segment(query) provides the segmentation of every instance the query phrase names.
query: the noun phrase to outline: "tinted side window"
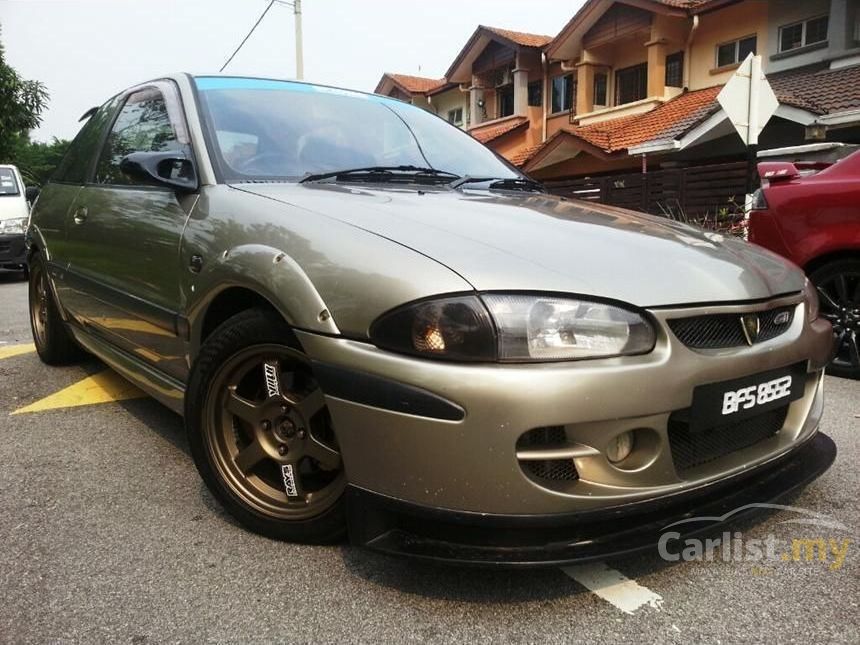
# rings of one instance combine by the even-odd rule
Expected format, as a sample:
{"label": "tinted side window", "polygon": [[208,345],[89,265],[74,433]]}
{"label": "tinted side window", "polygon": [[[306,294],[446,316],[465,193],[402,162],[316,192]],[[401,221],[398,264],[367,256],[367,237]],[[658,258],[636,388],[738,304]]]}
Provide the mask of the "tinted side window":
{"label": "tinted side window", "polygon": [[88,120],[70,145],[69,149],[57,169],[52,179],[59,182],[83,184],[86,180],[89,169],[94,158],[98,153],[98,149],[104,132],[119,102],[119,97],[114,97],[97,110],[95,114]]}
{"label": "tinted side window", "polygon": [[96,170],[95,183],[118,185],[139,185],[143,183],[127,175],[120,170],[120,161],[126,156],[134,152],[156,152],[178,150],[182,149],[170,120],[165,100],[160,90],[148,88],[130,95],[120,112],[108,137]]}

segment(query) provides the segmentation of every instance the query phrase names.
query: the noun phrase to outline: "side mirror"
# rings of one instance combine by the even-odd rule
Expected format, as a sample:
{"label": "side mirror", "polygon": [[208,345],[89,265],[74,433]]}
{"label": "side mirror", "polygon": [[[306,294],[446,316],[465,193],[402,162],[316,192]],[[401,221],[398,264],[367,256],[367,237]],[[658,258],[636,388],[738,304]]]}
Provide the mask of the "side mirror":
{"label": "side mirror", "polygon": [[198,188],[198,181],[193,162],[181,151],[169,151],[165,152],[135,152],[124,157],[120,162],[120,170],[129,176],[142,181],[168,187],[181,192],[195,192]]}
{"label": "side mirror", "polygon": [[40,188],[33,186],[27,186],[25,189],[25,199],[30,205],[34,204],[40,193]]}

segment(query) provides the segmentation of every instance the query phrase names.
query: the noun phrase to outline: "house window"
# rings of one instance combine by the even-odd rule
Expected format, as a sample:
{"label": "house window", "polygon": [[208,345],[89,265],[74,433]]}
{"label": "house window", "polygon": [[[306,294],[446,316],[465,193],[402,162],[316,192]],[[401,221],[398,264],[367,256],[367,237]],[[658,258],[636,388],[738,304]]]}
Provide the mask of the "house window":
{"label": "house window", "polygon": [[682,51],[666,56],[665,67],[665,85],[669,87],[683,87],[683,77],[684,55]]}
{"label": "house window", "polygon": [[542,106],[542,81],[535,81],[528,84],[527,88],[528,90],[528,105],[534,107],[538,107]]}
{"label": "house window", "polygon": [[617,71],[615,84],[616,90],[616,105],[620,105],[637,101],[646,98],[647,94],[647,62],[642,64],[623,69]]}
{"label": "house window", "polygon": [[853,13],[853,17],[849,19],[849,24],[853,24],[853,28],[849,29],[854,45],[860,43],[860,7],[855,6],[848,10]]}
{"label": "house window", "polygon": [[755,54],[757,45],[757,36],[753,35],[729,42],[717,45],[716,64],[717,68],[737,64],[741,62],[751,53]]}
{"label": "house window", "polygon": [[509,116],[514,114],[514,90],[513,85],[509,85],[497,88],[498,114],[498,118]]}
{"label": "house window", "polygon": [[552,79],[552,102],[551,109],[552,113],[557,113],[572,110],[575,93],[575,87],[576,85],[572,73],[564,76],[559,76]]}
{"label": "house window", "polygon": [[814,18],[804,21],[780,27],[779,32],[779,51],[783,52],[818,43],[827,41],[828,19],[827,15]]}
{"label": "house window", "polygon": [[608,75],[605,73],[596,73],[594,76],[594,106],[607,106],[608,82]]}
{"label": "house window", "polygon": [[447,120],[452,124],[459,126],[463,125],[463,107],[459,107],[448,111],[447,116]]}

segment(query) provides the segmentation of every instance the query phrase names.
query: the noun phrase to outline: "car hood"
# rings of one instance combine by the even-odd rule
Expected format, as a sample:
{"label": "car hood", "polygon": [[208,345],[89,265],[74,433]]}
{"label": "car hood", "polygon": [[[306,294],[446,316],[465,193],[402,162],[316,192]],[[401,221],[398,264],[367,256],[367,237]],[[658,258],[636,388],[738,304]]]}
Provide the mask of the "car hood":
{"label": "car hood", "polygon": [[0,222],[8,219],[27,218],[29,214],[27,203],[23,196],[19,195],[13,196],[9,195],[0,196]]}
{"label": "car hood", "polygon": [[451,269],[480,291],[514,290],[559,292],[611,298],[643,307],[760,299],[802,290],[803,273],[775,254],[739,240],[656,217],[604,205],[540,194],[503,194],[485,191],[424,190],[324,184],[272,184],[238,184],[235,188],[275,200],[370,231],[431,258]]}

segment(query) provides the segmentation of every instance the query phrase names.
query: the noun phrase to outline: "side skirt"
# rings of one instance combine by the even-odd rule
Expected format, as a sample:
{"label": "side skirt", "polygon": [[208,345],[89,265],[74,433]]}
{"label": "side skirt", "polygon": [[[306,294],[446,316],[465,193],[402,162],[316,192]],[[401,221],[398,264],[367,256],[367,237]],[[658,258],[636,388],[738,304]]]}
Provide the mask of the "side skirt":
{"label": "side skirt", "polygon": [[133,384],[181,416],[184,411],[184,403],[185,387],[183,383],[155,369],[128,353],[110,344],[76,324],[66,324],[76,341],[89,352],[96,356]]}

